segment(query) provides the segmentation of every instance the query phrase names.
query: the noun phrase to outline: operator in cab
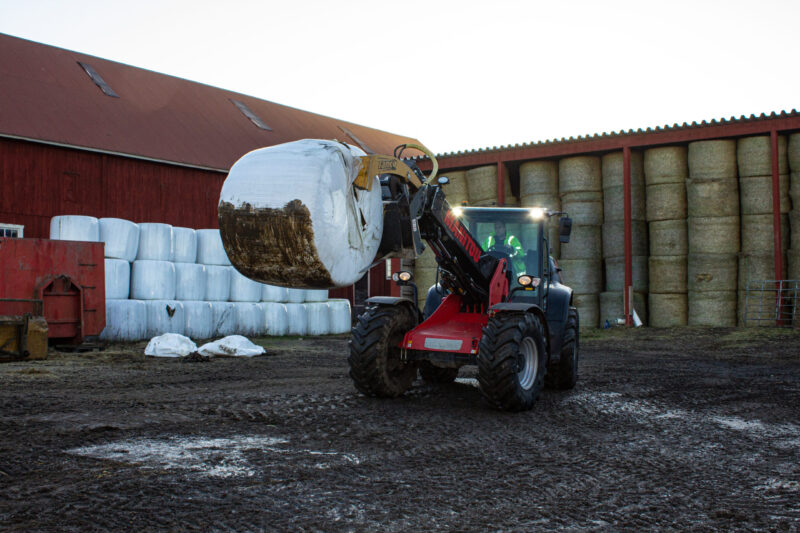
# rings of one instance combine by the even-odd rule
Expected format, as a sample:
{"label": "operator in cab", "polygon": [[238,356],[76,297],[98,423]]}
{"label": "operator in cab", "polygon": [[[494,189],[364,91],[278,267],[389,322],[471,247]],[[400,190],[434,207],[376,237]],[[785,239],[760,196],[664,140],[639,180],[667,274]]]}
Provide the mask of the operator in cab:
{"label": "operator in cab", "polygon": [[499,220],[494,222],[494,234],[489,235],[483,242],[483,249],[488,252],[491,251],[497,251],[508,255],[510,259],[512,269],[514,274],[513,279],[518,275],[525,272],[525,266],[523,248],[519,240],[514,235],[507,235],[506,226],[504,222]]}

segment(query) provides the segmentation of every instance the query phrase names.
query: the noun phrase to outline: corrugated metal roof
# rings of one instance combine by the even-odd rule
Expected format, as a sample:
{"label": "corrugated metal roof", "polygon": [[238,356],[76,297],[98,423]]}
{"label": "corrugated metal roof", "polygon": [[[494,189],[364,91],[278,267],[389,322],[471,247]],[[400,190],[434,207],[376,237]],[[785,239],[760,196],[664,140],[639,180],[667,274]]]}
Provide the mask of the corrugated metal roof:
{"label": "corrugated metal roof", "polygon": [[[368,151],[391,153],[395,146],[417,140],[285,106],[245,95],[71,51],[0,34],[0,135],[213,169],[226,170],[244,153],[257,148],[309,137],[332,139],[359,144]],[[255,121],[238,108],[234,101],[242,103],[257,117]],[[105,83],[119,98],[108,96],[100,83]],[[99,83],[80,63],[90,66],[99,78]],[[256,125],[258,118],[271,129],[264,129]]]}

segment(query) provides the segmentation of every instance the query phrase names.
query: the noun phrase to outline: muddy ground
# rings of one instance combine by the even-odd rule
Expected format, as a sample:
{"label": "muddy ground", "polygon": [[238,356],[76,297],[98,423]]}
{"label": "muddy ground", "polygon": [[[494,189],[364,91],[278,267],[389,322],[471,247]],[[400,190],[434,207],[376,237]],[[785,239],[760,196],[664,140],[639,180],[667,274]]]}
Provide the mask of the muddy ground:
{"label": "muddy ground", "polygon": [[647,330],[598,332],[583,336],[580,384],[571,392],[545,391],[532,411],[514,415],[486,409],[469,369],[463,369],[458,383],[436,388],[420,382],[401,400],[374,400],[357,395],[346,373],[347,338],[262,339],[270,355],[248,359],[218,359],[207,362],[142,358],[141,345],[109,347],[105,352],[79,355],[52,353],[47,361],[0,364],[0,529],[31,531],[137,530],[306,531],[550,530],[559,528],[598,530],[800,530],[800,334],[789,330]]}

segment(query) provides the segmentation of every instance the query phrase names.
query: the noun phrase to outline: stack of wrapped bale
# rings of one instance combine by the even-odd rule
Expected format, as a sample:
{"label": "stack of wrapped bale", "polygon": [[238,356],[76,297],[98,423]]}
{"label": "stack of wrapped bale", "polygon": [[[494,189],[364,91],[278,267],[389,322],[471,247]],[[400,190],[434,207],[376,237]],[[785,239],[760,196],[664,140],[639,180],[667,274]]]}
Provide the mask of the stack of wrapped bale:
{"label": "stack of wrapped bale", "polygon": [[[741,251],[738,268],[738,323],[745,326],[746,301],[746,289],[749,283],[758,283],[765,280],[775,280],[774,230],[773,209],[771,143],[770,136],[757,136],[738,139],[737,144],[737,160],[739,179],[741,226]],[[789,183],[786,136],[778,136],[779,191],[781,220],[782,250],[787,250],[789,241],[789,213],[791,205],[789,197]],[[756,306],[760,307],[762,294],[758,293],[750,305],[749,319]],[[748,321],[748,325],[774,325],[772,322],[760,321]],[[782,257],[784,273],[786,270],[786,257],[785,252]]]}
{"label": "stack of wrapped bale", "polygon": [[648,317],[650,326],[659,327],[683,326],[687,324],[687,256],[688,252],[687,225],[686,179],[688,175],[687,150],[685,146],[665,146],[646,150],[644,154],[644,164],[646,187],[646,211],[649,228],[649,272]]}
{"label": "stack of wrapped bale", "polygon": [[[541,207],[551,211],[561,211],[561,203],[558,193],[558,162],[542,160],[523,163],[520,167],[520,202],[522,207]],[[557,218],[553,217],[548,222],[547,234],[549,242],[550,252],[555,258],[559,258],[560,248],[558,233]]]}
{"label": "stack of wrapped bale", "polygon": [[[624,316],[625,250],[623,152],[613,152],[602,157],[603,213],[602,242],[605,269],[605,291],[600,296],[600,324],[613,323]],[[634,295],[633,308],[643,323],[647,324],[646,294],[648,290],[648,257],[647,226],[645,220],[644,177],[642,152],[632,151],[630,160],[631,182],[632,258],[632,268]]]}
{"label": "stack of wrapped bale", "polygon": [[573,289],[573,301],[579,312],[581,328],[596,328],[599,323],[599,311],[598,296],[602,288],[601,226],[603,219],[601,161],[599,157],[589,156],[579,156],[560,159],[558,169],[559,187],[562,209],[569,213],[573,222],[570,243],[561,244],[559,265],[562,269],[562,277],[565,283]]}
{"label": "stack of wrapped bale", "polygon": [[689,177],[687,184],[688,230],[688,259],[687,276],[688,298],[688,324],[694,326],[735,326],[737,321],[737,288],[738,254],[740,250],[740,216],[736,153],[736,140],[709,140],[689,143],[688,155]]}

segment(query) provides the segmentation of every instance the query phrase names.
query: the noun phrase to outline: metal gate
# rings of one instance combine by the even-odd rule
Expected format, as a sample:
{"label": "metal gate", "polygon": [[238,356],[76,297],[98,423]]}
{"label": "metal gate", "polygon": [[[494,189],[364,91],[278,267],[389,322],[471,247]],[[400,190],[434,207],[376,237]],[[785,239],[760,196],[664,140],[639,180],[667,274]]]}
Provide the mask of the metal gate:
{"label": "metal gate", "polygon": [[743,315],[744,326],[769,326],[800,327],[800,311],[798,307],[798,293],[800,293],[800,280],[761,280],[749,282],[746,287],[745,304]]}

